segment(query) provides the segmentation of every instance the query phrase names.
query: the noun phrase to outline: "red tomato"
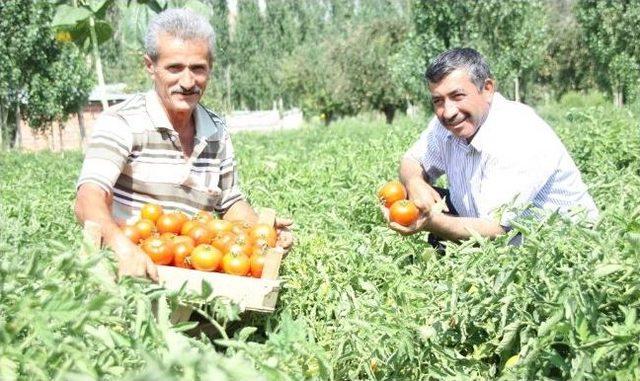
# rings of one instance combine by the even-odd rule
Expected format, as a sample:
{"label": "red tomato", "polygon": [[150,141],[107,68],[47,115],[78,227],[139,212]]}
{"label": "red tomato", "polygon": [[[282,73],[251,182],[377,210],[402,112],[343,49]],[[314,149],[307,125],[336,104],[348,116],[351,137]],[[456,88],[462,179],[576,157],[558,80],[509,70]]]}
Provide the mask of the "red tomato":
{"label": "red tomato", "polygon": [[251,230],[249,234],[251,242],[256,242],[259,240],[264,240],[269,247],[275,247],[277,239],[277,235],[276,231],[274,227],[266,224],[256,224]]}
{"label": "red tomato", "polygon": [[136,227],[132,225],[126,225],[122,227],[122,231],[125,236],[130,239],[133,243],[138,244],[141,238],[141,234],[140,233]]}
{"label": "red tomato", "polygon": [[217,270],[220,264],[222,258],[222,254],[219,250],[212,246],[207,244],[201,244],[194,248],[190,256],[191,263],[193,267],[198,270],[205,271],[213,271]]}
{"label": "red tomato", "polygon": [[159,237],[152,237],[147,239],[143,242],[142,247],[143,251],[151,258],[154,263],[161,265],[165,265],[170,264],[173,260],[173,252],[171,243]]}
{"label": "red tomato", "polygon": [[141,211],[140,218],[149,220],[155,223],[158,219],[163,213],[163,209],[160,205],[151,203],[147,203],[142,206]]}
{"label": "red tomato", "polygon": [[159,233],[163,233],[168,232],[178,234],[181,232],[182,223],[181,225],[179,218],[176,214],[172,213],[167,213],[169,214],[164,214],[160,216],[156,222],[156,227]]}
{"label": "red tomato", "polygon": [[140,240],[144,240],[150,237],[156,230],[155,228],[155,224],[150,220],[146,219],[141,219],[134,224],[135,228],[137,229],[140,234]]}
{"label": "red tomato", "polygon": [[391,207],[389,211],[390,220],[404,226],[408,226],[416,222],[418,218],[419,214],[419,210],[412,201],[408,200],[399,200],[394,203]]}
{"label": "red tomato", "polygon": [[248,274],[250,270],[250,262],[249,257],[244,254],[240,253],[235,253],[228,252],[222,259],[222,267],[224,272],[228,274],[244,276]]}
{"label": "red tomato", "polygon": [[401,182],[397,180],[392,180],[387,183],[379,189],[377,194],[380,201],[388,208],[395,202],[399,200],[407,199],[407,193],[405,188]]}

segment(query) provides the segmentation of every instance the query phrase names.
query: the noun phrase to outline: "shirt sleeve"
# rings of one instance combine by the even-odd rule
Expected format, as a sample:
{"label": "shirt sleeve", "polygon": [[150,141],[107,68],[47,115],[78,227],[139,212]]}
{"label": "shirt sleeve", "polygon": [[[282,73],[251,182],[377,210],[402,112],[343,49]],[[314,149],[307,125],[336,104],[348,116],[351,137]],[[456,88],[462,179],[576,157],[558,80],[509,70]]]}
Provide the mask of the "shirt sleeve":
{"label": "shirt sleeve", "polygon": [[430,182],[433,183],[444,173],[445,169],[444,162],[437,134],[438,122],[435,116],[430,122],[426,130],[422,132],[419,138],[407,151],[403,157],[419,162],[423,168],[428,177]]}
{"label": "shirt sleeve", "polygon": [[538,151],[537,153],[517,152],[511,149],[498,157],[490,158],[483,171],[483,177],[480,184],[480,194],[477,201],[479,217],[499,222],[501,226],[509,227],[512,220],[523,213],[528,213],[527,208],[553,175],[557,167],[559,157],[551,150]]}
{"label": "shirt sleeve", "polygon": [[221,159],[219,184],[218,185],[221,191],[220,203],[215,208],[216,212],[223,214],[236,202],[245,198],[244,197],[239,186],[239,179],[237,165],[235,158],[233,146],[229,135],[225,128],[223,135],[222,143],[224,146]]}
{"label": "shirt sleeve", "polygon": [[125,121],[115,115],[102,114],[95,123],[93,132],[88,145],[79,178],[76,185],[76,190],[83,184],[88,183],[92,183],[100,187],[110,194],[113,192],[113,188],[123,169],[127,161],[132,149],[133,136],[129,127]]}

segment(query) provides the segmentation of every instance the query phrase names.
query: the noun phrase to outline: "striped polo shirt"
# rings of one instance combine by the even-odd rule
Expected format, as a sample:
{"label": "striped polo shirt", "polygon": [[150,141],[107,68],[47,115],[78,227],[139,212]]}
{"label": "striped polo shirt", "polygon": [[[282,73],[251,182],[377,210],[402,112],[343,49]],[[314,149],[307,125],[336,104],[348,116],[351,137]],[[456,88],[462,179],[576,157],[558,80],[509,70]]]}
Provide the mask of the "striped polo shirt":
{"label": "striped polo shirt", "polygon": [[223,213],[234,203],[243,198],[238,183],[237,169],[232,145],[224,120],[200,105],[194,111],[195,130],[193,154],[187,158],[183,154],[178,134],[173,128],[155,91],[151,91],[136,95],[126,101],[103,112],[97,120],[86,152],[77,187],[85,183],[93,183],[112,195],[112,215],[117,220],[131,220],[139,215],[139,210],[144,203],[153,202],[158,203],[168,210],[178,210],[191,214],[201,209]]}
{"label": "striped polo shirt", "polygon": [[512,219],[519,215],[555,211],[578,218],[584,214],[592,221],[598,218],[598,210],[585,185],[578,169],[563,144],[550,126],[529,107],[520,103],[506,100],[501,94],[495,93],[487,118],[469,144],[465,139],[457,137],[445,128],[434,116],[427,128],[404,156],[420,162],[431,183],[446,173],[452,203],[460,216],[489,219],[507,227]]}

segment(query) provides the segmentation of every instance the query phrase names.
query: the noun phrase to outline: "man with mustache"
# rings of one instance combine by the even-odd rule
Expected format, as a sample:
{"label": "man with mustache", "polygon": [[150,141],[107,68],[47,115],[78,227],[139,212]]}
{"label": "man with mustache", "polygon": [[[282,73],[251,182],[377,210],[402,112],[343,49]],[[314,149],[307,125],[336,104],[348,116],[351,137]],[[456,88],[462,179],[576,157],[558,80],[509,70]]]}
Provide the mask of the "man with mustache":
{"label": "man with mustache", "polygon": [[[121,104],[104,111],[96,122],[77,185],[76,216],[80,222],[93,221],[99,223],[104,241],[117,254],[120,276],[149,277],[157,281],[157,271],[149,257],[123,234],[116,222],[137,218],[141,205],[151,202],[161,205],[165,210],[177,210],[193,214],[202,209],[216,212],[227,220],[257,221],[256,214],[240,190],[233,148],[224,120],[199,104],[207,85],[213,65],[214,31],[206,19],[187,9],[170,9],[159,14],[150,22],[145,41],[144,64],[154,84],[152,91],[134,96]],[[292,221],[276,218],[276,226],[280,231],[280,246],[287,250],[292,246],[292,236],[288,228]]]}
{"label": "man with mustache", "polygon": [[[440,239],[457,241],[469,238],[473,232],[492,238],[509,231],[510,221],[523,213],[537,215],[541,212],[556,212],[573,217],[575,213],[592,221],[598,217],[598,211],[577,168],[566,149],[554,132],[531,108],[516,102],[509,101],[495,91],[495,85],[488,65],[478,52],[468,47],[448,50],[435,58],[425,73],[435,115],[419,139],[403,156],[399,170],[400,179],[407,189],[408,198],[414,201],[421,213],[417,222],[408,228],[391,222],[392,228],[404,234],[410,234],[420,231],[430,231],[430,244],[439,247]],[[433,184],[443,174],[447,175],[448,190],[436,188]],[[441,199],[446,195],[446,203]],[[443,208],[444,214],[437,210]]]}

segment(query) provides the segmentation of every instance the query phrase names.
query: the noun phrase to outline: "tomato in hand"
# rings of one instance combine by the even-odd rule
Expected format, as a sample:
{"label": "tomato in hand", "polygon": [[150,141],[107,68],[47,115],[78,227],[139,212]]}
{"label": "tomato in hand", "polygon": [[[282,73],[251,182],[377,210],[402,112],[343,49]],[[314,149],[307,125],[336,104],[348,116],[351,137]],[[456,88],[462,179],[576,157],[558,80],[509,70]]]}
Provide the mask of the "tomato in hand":
{"label": "tomato in hand", "polygon": [[209,272],[217,270],[220,264],[222,258],[222,254],[219,250],[212,246],[207,244],[201,244],[194,248],[190,255],[190,259],[192,267],[195,269],[203,271],[209,271]]}
{"label": "tomato in hand", "polygon": [[264,240],[269,247],[275,247],[277,239],[277,234],[275,228],[266,224],[256,224],[250,231],[250,242],[257,242],[260,240]]}
{"label": "tomato in hand", "polygon": [[400,181],[396,180],[392,180],[387,183],[379,189],[378,194],[377,194],[380,201],[388,208],[395,202],[399,200],[407,199],[407,194],[406,190],[404,186]]}
{"label": "tomato in hand", "polygon": [[159,237],[152,237],[147,239],[143,242],[142,247],[143,251],[150,257],[155,264],[164,265],[170,264],[173,260],[173,249],[171,243]]}
{"label": "tomato in hand", "polygon": [[142,206],[141,211],[140,218],[149,220],[155,223],[158,219],[163,213],[163,209],[160,205],[151,203],[147,203]]}
{"label": "tomato in hand", "polygon": [[391,207],[389,211],[389,216],[390,220],[404,226],[408,226],[416,222],[418,218],[419,214],[419,210],[412,201],[408,200],[399,200],[394,203]]}

